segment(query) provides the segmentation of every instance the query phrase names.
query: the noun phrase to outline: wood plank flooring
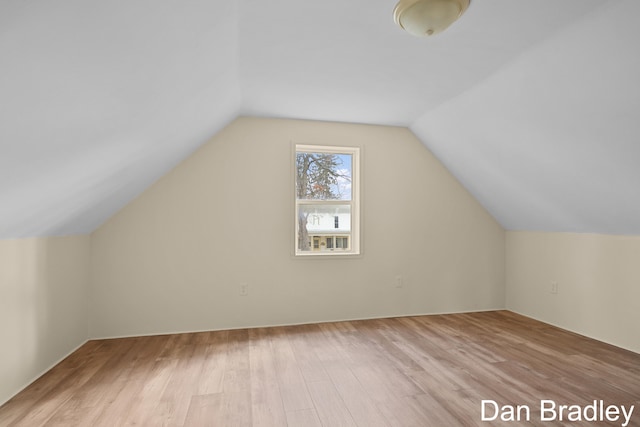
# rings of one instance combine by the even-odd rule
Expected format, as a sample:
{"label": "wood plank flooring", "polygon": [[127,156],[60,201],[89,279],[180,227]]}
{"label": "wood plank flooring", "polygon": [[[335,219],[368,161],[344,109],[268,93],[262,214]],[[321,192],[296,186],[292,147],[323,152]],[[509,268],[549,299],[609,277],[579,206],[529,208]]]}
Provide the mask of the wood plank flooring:
{"label": "wood plank flooring", "polygon": [[[592,405],[594,400],[603,400],[605,405],[636,405],[628,426],[640,426],[640,355],[592,340],[507,311],[411,317],[106,340],[90,341],[0,408],[0,426],[280,426],[323,427],[426,426],[621,426],[624,420],[591,422],[563,420],[541,420],[540,399],[568,405]],[[481,421],[482,400],[493,400],[499,405],[526,405],[531,408],[529,420],[503,421],[504,411],[491,422]],[[487,418],[495,413],[487,406]]]}

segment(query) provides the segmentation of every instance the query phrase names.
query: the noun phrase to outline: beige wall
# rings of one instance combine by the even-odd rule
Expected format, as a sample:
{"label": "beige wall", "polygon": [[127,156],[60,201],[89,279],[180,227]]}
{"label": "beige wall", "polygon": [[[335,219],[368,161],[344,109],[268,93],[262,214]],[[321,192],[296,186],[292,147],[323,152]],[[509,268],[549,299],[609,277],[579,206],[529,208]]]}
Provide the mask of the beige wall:
{"label": "beige wall", "polygon": [[[506,295],[507,309],[640,353],[640,236],[631,237],[584,234],[528,232],[507,232],[506,245]],[[558,281],[558,293],[553,295],[550,291],[552,281]]]}
{"label": "beige wall", "polygon": [[70,237],[40,238],[13,240],[0,240],[0,343],[0,405],[88,339],[87,299],[89,272],[89,236],[74,236]]}
{"label": "beige wall", "polygon": [[[92,338],[281,324],[426,313],[495,309],[504,307],[504,231],[406,128],[241,117],[92,234],[90,332]],[[356,145],[363,147],[363,256],[356,259],[292,259],[292,147],[293,143],[312,144]],[[239,296],[240,282],[249,284],[249,296]],[[394,277],[402,274],[405,286],[396,289]]]}

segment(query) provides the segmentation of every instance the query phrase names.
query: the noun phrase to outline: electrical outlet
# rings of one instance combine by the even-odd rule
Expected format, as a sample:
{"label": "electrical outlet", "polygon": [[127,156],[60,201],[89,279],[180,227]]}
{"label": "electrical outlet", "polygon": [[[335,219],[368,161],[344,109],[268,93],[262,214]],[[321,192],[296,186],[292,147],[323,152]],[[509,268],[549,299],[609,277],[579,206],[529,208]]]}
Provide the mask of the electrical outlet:
{"label": "electrical outlet", "polygon": [[552,281],[551,284],[550,292],[553,294],[557,294],[558,292],[558,282],[556,281]]}
{"label": "electrical outlet", "polygon": [[240,296],[248,296],[249,291],[248,284],[244,282],[243,281],[240,285],[239,290]]}
{"label": "electrical outlet", "polygon": [[402,288],[403,286],[403,277],[400,275],[399,275],[395,277],[395,287],[398,288]]}

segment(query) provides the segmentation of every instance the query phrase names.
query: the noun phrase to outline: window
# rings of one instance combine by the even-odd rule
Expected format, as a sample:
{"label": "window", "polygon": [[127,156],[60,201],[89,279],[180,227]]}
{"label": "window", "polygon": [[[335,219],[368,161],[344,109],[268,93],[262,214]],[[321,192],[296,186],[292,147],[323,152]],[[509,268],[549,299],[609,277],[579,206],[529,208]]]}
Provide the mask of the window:
{"label": "window", "polygon": [[360,213],[359,200],[359,147],[344,147],[296,145],[295,153],[295,255],[332,255],[359,254],[359,217]]}
{"label": "window", "polygon": [[334,248],[333,241],[333,237],[327,237],[326,240],[326,248],[328,249],[332,249]]}

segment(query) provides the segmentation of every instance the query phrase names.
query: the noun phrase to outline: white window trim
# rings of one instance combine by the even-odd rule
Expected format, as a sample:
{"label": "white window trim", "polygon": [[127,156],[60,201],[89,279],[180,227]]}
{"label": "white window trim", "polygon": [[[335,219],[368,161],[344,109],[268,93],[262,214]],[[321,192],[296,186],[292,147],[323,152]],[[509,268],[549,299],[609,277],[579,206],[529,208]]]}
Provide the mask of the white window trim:
{"label": "white window trim", "polygon": [[[362,224],[361,215],[361,157],[361,147],[357,146],[345,146],[302,144],[292,144],[292,159],[291,163],[292,171],[293,216],[293,235],[291,240],[293,247],[292,255],[297,259],[304,258],[324,258],[329,257],[333,258],[358,257],[362,255],[361,241],[361,228]],[[337,154],[350,154],[352,157],[352,188],[351,186],[352,197],[350,201],[340,200],[334,200],[318,201],[317,204],[349,204],[351,208],[351,227],[350,240],[351,248],[347,251],[311,251],[307,252],[299,251],[297,243],[298,235],[298,210],[299,204],[297,199],[296,186],[297,173],[296,166],[296,153],[300,151],[307,152]],[[317,203],[314,201],[304,203],[304,204],[313,203]]]}

